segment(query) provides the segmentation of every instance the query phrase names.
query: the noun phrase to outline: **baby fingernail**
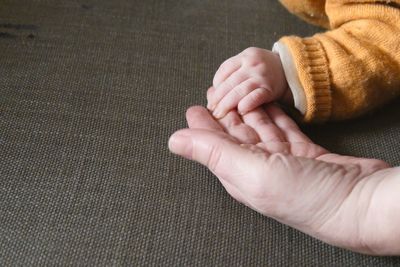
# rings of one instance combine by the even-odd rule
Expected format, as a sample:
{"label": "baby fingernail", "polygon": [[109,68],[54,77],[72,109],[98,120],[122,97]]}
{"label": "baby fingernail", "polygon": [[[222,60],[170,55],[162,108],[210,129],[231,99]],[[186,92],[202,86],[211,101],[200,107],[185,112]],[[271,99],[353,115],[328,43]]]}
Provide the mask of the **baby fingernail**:
{"label": "baby fingernail", "polygon": [[217,110],[213,112],[213,116],[218,119],[222,118],[224,114],[223,113],[221,110]]}

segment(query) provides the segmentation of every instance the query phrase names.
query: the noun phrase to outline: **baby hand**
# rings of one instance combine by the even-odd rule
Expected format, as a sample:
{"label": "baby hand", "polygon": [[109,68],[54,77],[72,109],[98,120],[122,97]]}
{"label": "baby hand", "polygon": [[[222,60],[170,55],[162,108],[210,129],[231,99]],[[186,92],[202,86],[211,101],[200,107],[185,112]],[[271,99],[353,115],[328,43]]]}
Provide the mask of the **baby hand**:
{"label": "baby hand", "polygon": [[213,112],[214,117],[218,118],[222,118],[232,109],[237,108],[238,112],[243,115],[263,104],[266,103],[283,99],[290,102],[292,97],[285,76],[279,55],[270,51],[263,49],[250,47],[239,54],[225,61],[220,67],[216,73],[213,82],[213,93],[209,94],[207,108]]}

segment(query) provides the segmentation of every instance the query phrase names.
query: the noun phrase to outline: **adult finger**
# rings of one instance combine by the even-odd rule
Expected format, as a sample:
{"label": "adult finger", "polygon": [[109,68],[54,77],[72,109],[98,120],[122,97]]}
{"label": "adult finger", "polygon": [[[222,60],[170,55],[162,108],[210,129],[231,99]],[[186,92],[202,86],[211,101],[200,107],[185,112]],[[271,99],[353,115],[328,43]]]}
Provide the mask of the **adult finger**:
{"label": "adult finger", "polygon": [[218,120],[220,124],[228,134],[234,137],[242,144],[257,144],[260,140],[260,139],[256,131],[252,128],[244,123],[239,115],[236,111],[232,110],[221,119]]}
{"label": "adult finger", "polygon": [[208,110],[201,106],[194,106],[189,108],[186,112],[186,118],[189,128],[206,129],[210,130],[223,131],[223,127],[212,117]]}
{"label": "adult finger", "polygon": [[258,108],[242,116],[242,118],[245,124],[253,128],[263,142],[268,142],[275,141],[284,142],[286,138],[282,131],[276,126],[268,115],[262,108]]}
{"label": "adult finger", "polygon": [[304,134],[303,134],[295,122],[284,112],[278,107],[273,104],[266,106],[265,110],[273,122],[282,132],[285,136],[287,141],[290,142],[299,142],[314,143]]}
{"label": "adult finger", "polygon": [[186,117],[188,124],[189,128],[196,129],[203,129],[219,131],[224,131],[233,137],[237,139],[238,142],[245,144],[254,144],[258,143],[260,139],[255,131],[251,128],[244,124],[237,113],[233,111],[228,114],[222,120],[216,121],[209,112],[208,110],[203,107],[199,106],[195,106],[189,108],[186,113]]}

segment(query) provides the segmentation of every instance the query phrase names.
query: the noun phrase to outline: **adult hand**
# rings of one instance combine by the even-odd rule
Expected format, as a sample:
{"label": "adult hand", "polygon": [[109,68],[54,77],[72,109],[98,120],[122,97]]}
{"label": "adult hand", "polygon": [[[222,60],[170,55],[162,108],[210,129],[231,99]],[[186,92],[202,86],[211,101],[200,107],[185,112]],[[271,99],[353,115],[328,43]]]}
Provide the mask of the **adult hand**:
{"label": "adult hand", "polygon": [[192,107],[186,113],[189,129],[181,130],[172,135],[169,142],[169,147],[172,152],[205,165],[216,175],[229,194],[235,199],[264,215],[273,218],[330,244],[369,254],[390,255],[400,255],[400,247],[400,168],[391,168],[384,162],[379,160],[358,158],[333,154],[311,142],[288,116],[276,106],[271,105],[264,109],[257,109],[241,117],[233,110],[218,122],[203,107]]}

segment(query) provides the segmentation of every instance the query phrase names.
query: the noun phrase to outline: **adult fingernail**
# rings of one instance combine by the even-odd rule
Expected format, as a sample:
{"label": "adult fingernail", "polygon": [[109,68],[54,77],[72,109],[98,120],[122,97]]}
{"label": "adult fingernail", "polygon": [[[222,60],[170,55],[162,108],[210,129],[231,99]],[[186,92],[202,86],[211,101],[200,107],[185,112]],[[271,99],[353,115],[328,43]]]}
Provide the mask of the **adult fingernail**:
{"label": "adult fingernail", "polygon": [[170,137],[168,145],[171,152],[179,155],[188,159],[192,159],[192,151],[193,147],[191,138],[187,135],[180,132],[177,132]]}

